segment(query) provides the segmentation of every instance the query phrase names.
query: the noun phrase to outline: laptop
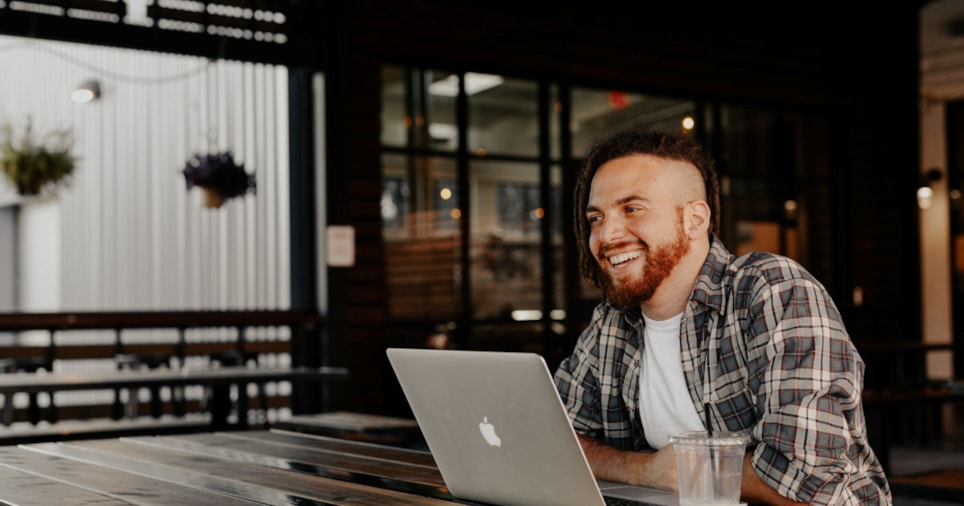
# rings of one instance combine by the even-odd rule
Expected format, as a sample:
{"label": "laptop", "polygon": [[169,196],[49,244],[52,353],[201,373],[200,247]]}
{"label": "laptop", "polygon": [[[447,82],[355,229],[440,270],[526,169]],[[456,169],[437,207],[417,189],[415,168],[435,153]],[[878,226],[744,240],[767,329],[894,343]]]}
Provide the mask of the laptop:
{"label": "laptop", "polygon": [[573,506],[602,506],[607,504],[603,496],[630,499],[645,505],[678,505],[676,493],[595,480],[543,358],[535,353],[389,348],[387,355],[443,479],[451,494],[457,499],[506,506],[540,505]]}

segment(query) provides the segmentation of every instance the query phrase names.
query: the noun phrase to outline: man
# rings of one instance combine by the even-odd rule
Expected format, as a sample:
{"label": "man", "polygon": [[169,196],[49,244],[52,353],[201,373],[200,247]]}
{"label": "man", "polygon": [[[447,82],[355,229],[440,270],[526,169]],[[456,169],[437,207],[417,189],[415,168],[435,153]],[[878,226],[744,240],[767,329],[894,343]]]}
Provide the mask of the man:
{"label": "man", "polygon": [[868,444],[861,398],[864,366],[827,291],[803,267],[786,257],[758,252],[734,258],[719,240],[719,185],[713,166],[691,135],[630,130],[603,139],[590,149],[576,189],[576,225],[582,274],[602,290],[604,299],[593,311],[591,322],[554,375],[556,384],[596,478],[676,490],[675,460],[667,436],[679,432],[707,429],[748,433],[752,440],[744,460],[742,499],[753,503],[850,505],[891,503],[890,489],[881,465]]}

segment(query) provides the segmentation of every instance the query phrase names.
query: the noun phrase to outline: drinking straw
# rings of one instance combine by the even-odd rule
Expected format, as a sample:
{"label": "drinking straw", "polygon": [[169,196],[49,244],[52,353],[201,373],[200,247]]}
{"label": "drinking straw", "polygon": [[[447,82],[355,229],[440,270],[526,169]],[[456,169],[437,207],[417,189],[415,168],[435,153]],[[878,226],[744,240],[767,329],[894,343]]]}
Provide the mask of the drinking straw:
{"label": "drinking straw", "polygon": [[[720,485],[718,479],[720,472],[721,472],[713,443],[709,438],[713,438],[713,431],[711,422],[710,407],[710,402],[704,401],[704,419],[708,438],[710,465],[712,470],[712,474],[710,478],[713,482],[714,498],[720,497]],[[707,340],[707,351],[705,365],[704,390],[707,400],[713,391],[710,387],[711,376],[710,361],[711,355],[710,351],[711,347],[710,340]],[[722,326],[722,318],[720,323]]]}
{"label": "drinking straw", "polygon": [[[713,483],[714,498],[720,497],[719,482],[718,478],[720,473],[718,460],[715,455],[714,447],[712,441],[708,441],[709,447],[709,452],[710,464],[713,471],[710,477]],[[709,438],[713,438],[713,431],[711,426],[710,407],[710,402],[704,402],[704,415],[707,434]]]}

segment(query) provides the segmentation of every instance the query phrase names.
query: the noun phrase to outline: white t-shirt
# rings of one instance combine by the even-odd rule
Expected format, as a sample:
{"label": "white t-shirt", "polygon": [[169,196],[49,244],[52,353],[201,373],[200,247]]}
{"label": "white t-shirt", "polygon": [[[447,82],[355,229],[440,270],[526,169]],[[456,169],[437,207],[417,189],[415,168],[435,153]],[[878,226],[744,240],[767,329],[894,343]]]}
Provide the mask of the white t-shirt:
{"label": "white t-shirt", "polygon": [[700,431],[705,429],[688,392],[681,365],[680,332],[680,325],[683,314],[681,314],[667,320],[657,321],[645,317],[644,345],[639,390],[639,409],[643,428],[648,444],[658,450],[669,443],[668,439],[670,435],[686,431]]}

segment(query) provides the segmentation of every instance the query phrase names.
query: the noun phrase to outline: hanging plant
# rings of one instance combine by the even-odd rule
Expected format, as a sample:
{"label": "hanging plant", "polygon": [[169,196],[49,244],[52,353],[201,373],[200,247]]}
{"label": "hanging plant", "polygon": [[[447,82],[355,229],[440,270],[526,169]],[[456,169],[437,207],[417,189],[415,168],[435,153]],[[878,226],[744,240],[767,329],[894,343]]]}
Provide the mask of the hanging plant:
{"label": "hanging plant", "polygon": [[254,193],[256,188],[255,175],[245,172],[243,165],[235,162],[230,151],[204,155],[196,155],[187,161],[183,171],[188,191],[195,186],[199,187],[205,192],[204,199],[204,206],[211,208],[219,208],[226,200],[236,197],[242,196],[249,192]]}
{"label": "hanging plant", "polygon": [[17,139],[12,124],[7,124],[0,128],[0,166],[8,179],[17,189],[18,193],[25,196],[38,194],[48,185],[55,185],[65,182],[72,174],[75,168],[75,159],[70,151],[73,144],[73,135],[70,129],[59,130],[48,133],[39,141],[34,138],[32,120],[28,117],[23,134]]}

